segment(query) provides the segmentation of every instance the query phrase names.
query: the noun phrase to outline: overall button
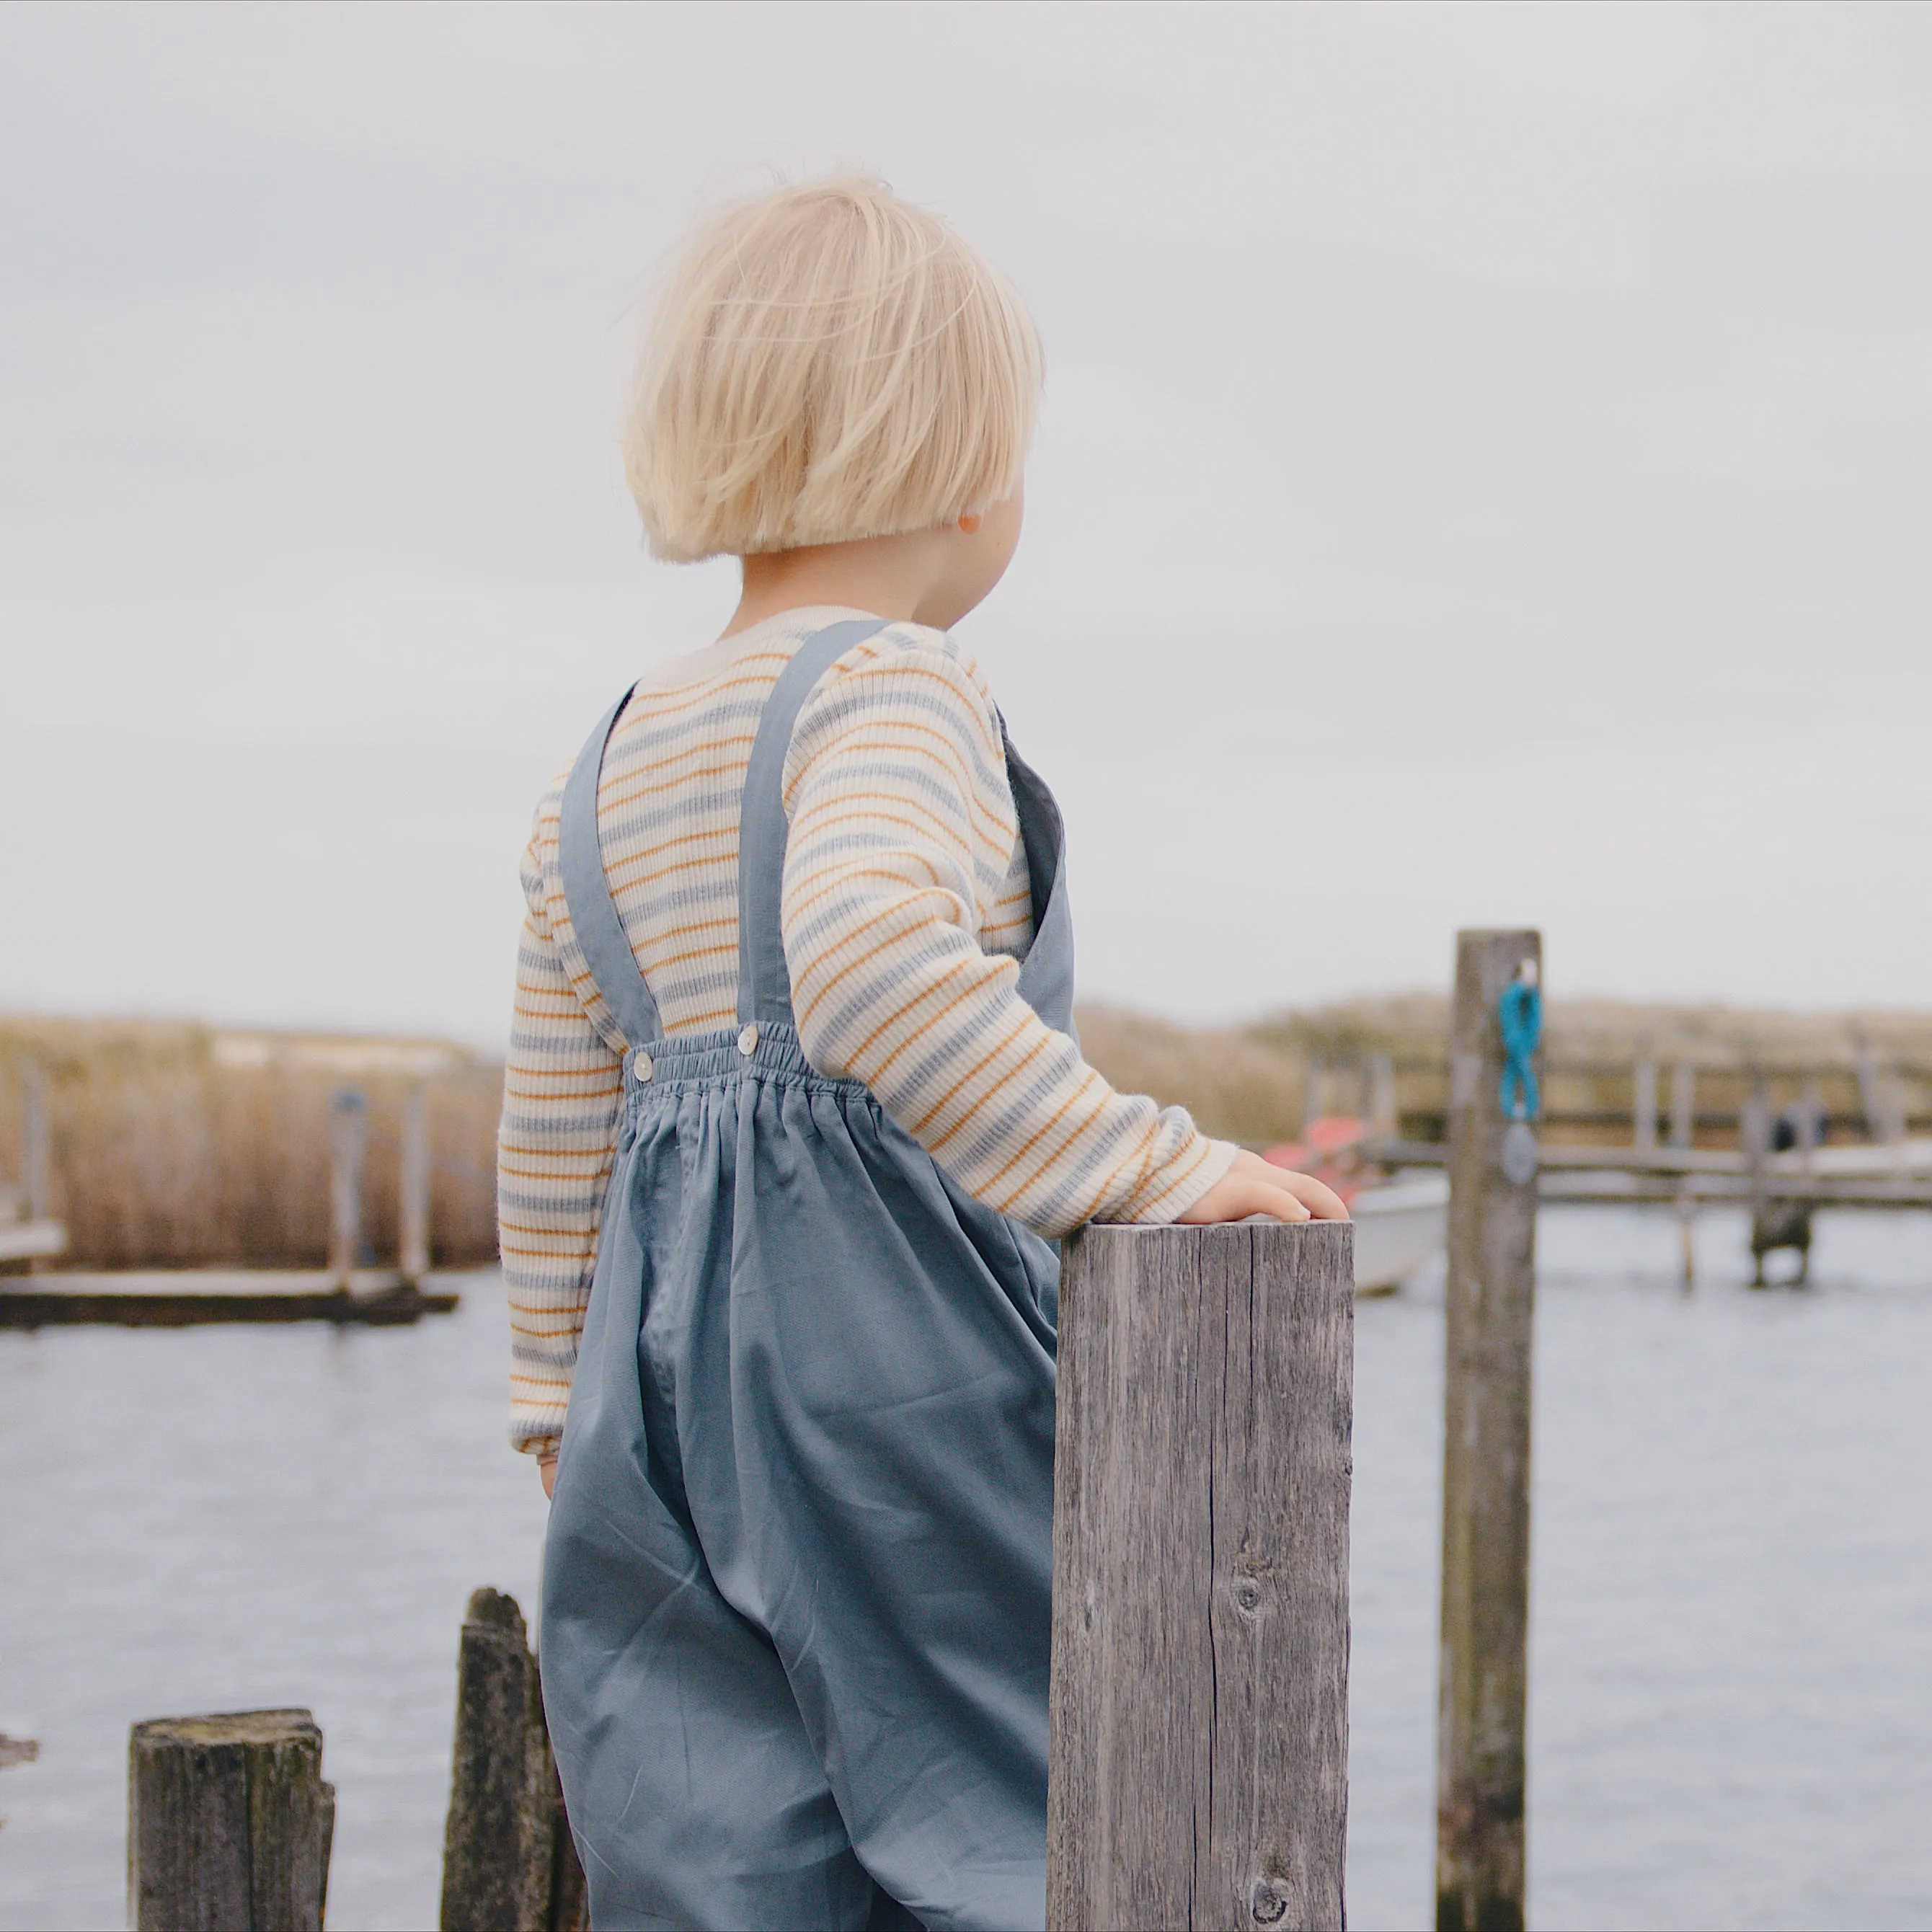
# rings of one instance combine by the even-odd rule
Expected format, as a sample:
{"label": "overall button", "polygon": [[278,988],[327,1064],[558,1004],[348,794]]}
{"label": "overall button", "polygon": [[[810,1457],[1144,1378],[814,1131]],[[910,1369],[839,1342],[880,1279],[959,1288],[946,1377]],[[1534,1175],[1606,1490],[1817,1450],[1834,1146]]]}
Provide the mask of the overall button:
{"label": "overall button", "polygon": [[754,1053],[759,1042],[759,1030],[755,1024],[747,1024],[741,1031],[737,1040],[737,1048],[741,1054],[748,1057]]}
{"label": "overall button", "polygon": [[634,1050],[630,1058],[630,1071],[633,1078],[640,1083],[649,1082],[653,1076],[654,1067],[651,1056],[643,1048]]}

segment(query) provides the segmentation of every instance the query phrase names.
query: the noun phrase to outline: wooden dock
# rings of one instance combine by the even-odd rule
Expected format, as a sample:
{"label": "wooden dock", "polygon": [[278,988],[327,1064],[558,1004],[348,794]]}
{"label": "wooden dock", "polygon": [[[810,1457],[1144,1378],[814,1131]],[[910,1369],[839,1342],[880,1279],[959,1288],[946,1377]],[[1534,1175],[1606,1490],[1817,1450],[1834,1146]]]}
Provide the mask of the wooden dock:
{"label": "wooden dock", "polygon": [[[1889,1149],[1859,1149],[1856,1166],[1832,1158],[1853,1150],[1822,1149],[1810,1155],[1772,1156],[1754,1163],[1745,1154],[1678,1147],[1544,1145],[1538,1149],[1538,1197],[1540,1204],[1672,1204],[1751,1206],[1762,1201],[1780,1201],[1809,1207],[1925,1211],[1932,1209],[1932,1164],[1915,1158],[1888,1160]],[[1450,1152],[1447,1143],[1386,1140],[1368,1143],[1365,1157],[1394,1168],[1447,1166]]]}
{"label": "wooden dock", "polygon": [[220,1324],[325,1322],[342,1325],[384,1326],[412,1324],[425,1315],[452,1312],[460,1300],[454,1292],[426,1291],[393,1270],[352,1272],[345,1288],[338,1274],[319,1270],[170,1270],[49,1274],[0,1280],[0,1328],[32,1329],[45,1326],[88,1324],[142,1328],[179,1328]]}
{"label": "wooden dock", "polygon": [[418,1085],[406,1099],[400,1148],[400,1250],[395,1268],[373,1268],[364,1232],[364,1172],[370,1136],[367,1096],[357,1088],[340,1089],[330,1103],[331,1217],[328,1267],[319,1270],[206,1268],[47,1271],[45,1263],[68,1250],[68,1231],[48,1214],[49,1135],[44,1079],[31,1064],[25,1084],[23,1184],[0,1188],[0,1262],[26,1262],[32,1273],[0,1276],[0,1328],[32,1329],[60,1324],[155,1328],[326,1322],[338,1326],[398,1326],[457,1309],[459,1295],[422,1286],[430,1265],[430,1150],[424,1093]]}

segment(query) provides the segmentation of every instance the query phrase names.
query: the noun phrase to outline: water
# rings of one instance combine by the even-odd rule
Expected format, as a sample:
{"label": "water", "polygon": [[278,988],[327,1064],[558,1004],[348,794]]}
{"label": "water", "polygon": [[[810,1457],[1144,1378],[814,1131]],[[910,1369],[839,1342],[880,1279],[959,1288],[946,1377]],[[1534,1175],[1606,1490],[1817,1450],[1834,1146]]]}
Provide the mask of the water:
{"label": "water", "polygon": [[[1530,1811],[1532,1922],[1540,1927],[1922,1927],[1932,1923],[1932,1218],[1820,1218],[1812,1293],[1752,1294],[1743,1288],[1742,1225],[1713,1216],[1702,1230],[1706,1273],[1688,1301],[1676,1290],[1676,1230],[1668,1217],[1567,1210],[1544,1216],[1538,1347]],[[404,1931],[434,1924],[458,1627],[468,1591],[490,1582],[531,1603],[543,1506],[532,1469],[501,1446],[502,1304],[494,1276],[465,1277],[463,1312],[407,1331],[248,1330],[0,1334],[0,1730],[43,1741],[40,1762],[0,1773],[0,1928],[112,1928],[122,1924],[125,1730],[146,1715],[295,1703],[316,1710],[340,1799],[331,1924]],[[1431,1916],[1433,1721],[1442,1324],[1439,1284],[1359,1310],[1350,1918],[1366,1932],[1426,1925]]]}

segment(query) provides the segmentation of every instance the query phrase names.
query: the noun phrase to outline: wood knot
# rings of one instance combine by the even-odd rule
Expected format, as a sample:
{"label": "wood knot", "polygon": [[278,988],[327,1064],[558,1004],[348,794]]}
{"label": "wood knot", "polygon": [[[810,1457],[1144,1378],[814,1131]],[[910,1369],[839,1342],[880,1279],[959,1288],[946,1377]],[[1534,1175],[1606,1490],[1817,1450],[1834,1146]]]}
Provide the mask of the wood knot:
{"label": "wood knot", "polygon": [[1252,1578],[1243,1578],[1235,1586],[1232,1594],[1235,1606],[1243,1613],[1252,1616],[1260,1610],[1262,1601],[1262,1592],[1258,1582]]}
{"label": "wood knot", "polygon": [[1282,1920],[1287,1910],[1288,1900],[1285,1894],[1268,1878],[1256,1880],[1251,1897],[1251,1909],[1253,1918],[1258,1924],[1274,1924]]}

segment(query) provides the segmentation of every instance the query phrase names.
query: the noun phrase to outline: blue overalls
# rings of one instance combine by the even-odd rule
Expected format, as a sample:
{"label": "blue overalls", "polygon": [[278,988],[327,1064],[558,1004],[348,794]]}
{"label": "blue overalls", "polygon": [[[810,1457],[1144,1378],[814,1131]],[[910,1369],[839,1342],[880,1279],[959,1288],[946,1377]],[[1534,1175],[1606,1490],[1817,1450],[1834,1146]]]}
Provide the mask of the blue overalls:
{"label": "blue overalls", "polygon": [[[596,981],[627,1041],[622,1120],[547,1538],[541,1638],[544,1700],[596,1927],[1017,1928],[1043,1923],[1057,1259],[1053,1247],[958,1190],[859,1082],[823,1078],[806,1062],[795,1030],[779,916],[786,840],[781,775],[799,710],[828,667],[879,624],[847,620],[809,638],[776,682],[757,732],[743,796],[740,852],[740,1031],[667,1039],[609,895],[597,841],[596,784],[615,706],[572,769],[562,807],[560,862],[570,914]],[[1049,792],[1008,746],[1006,757],[1034,884],[1036,936],[1019,974],[1021,993],[1052,1026],[1071,1030],[1072,954],[1060,815]]]}

